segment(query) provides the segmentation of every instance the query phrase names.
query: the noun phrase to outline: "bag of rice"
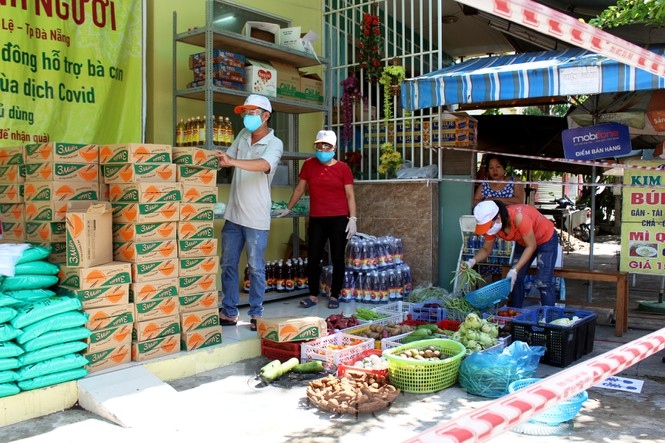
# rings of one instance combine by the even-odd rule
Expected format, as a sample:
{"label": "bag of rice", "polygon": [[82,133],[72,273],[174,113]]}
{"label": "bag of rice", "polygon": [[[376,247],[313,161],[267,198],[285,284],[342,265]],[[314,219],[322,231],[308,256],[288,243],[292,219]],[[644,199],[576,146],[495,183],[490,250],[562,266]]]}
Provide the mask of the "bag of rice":
{"label": "bag of rice", "polygon": [[73,297],[63,297],[55,296],[47,299],[40,300],[30,304],[21,307],[17,310],[17,314],[10,320],[11,326],[21,329],[29,325],[54,315],[75,310],[80,310],[82,306],[81,301]]}

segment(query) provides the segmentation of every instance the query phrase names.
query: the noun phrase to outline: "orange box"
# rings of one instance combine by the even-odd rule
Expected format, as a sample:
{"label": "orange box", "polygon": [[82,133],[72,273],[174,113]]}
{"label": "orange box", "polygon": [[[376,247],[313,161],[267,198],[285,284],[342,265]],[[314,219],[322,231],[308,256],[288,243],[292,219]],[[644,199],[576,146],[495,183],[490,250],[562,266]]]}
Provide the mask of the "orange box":
{"label": "orange box", "polygon": [[132,326],[134,324],[125,324],[121,325],[96,331],[92,332],[91,336],[87,340],[88,346],[86,354],[92,354],[103,350],[115,348],[122,345],[127,345],[127,350],[131,346]]}
{"label": "orange box", "polygon": [[25,182],[26,174],[26,169],[25,165],[10,165],[0,166],[0,183],[7,184],[22,184]]}
{"label": "orange box", "polygon": [[142,321],[138,321],[134,322],[132,330],[132,341],[137,342],[142,342],[166,336],[180,333],[181,330],[179,321],[179,317],[177,314],[164,317]]}
{"label": "orange box", "polygon": [[203,329],[215,326],[219,326],[219,312],[217,308],[195,311],[180,314],[180,323],[182,332],[187,332],[199,329]]}
{"label": "orange box", "polygon": [[181,201],[189,203],[217,203],[218,188],[215,186],[207,186],[195,184],[182,184],[182,189],[181,193],[182,197]]}
{"label": "orange box", "polygon": [[219,161],[212,150],[194,147],[172,147],[173,163],[180,165],[196,166],[216,170],[219,168]]}
{"label": "orange box", "polygon": [[134,315],[135,321],[144,321],[179,314],[178,308],[179,306],[177,296],[158,298],[142,302],[134,303]]}
{"label": "orange box", "polygon": [[25,186],[20,184],[0,184],[0,203],[24,203],[24,198]]}
{"label": "orange box", "polygon": [[114,183],[109,185],[109,201],[120,203],[140,203],[163,202],[179,202],[182,198],[182,192],[181,185],[176,183]]}
{"label": "orange box", "polygon": [[180,221],[214,221],[214,211],[215,203],[182,203],[180,207]]}
{"label": "orange box", "polygon": [[222,344],[222,326],[215,326],[207,328],[195,330],[181,333],[181,350],[189,351],[197,349]]}
{"label": "orange box", "polygon": [[155,144],[128,143],[124,144],[117,144],[101,145],[99,149],[99,162],[102,164],[111,164],[116,163],[120,164],[133,163],[171,163],[172,159],[171,152],[172,152],[171,145]]}
{"label": "orange box", "polygon": [[1,224],[2,240],[7,241],[11,241],[23,243],[25,241],[26,231],[25,222],[22,221],[18,222],[2,222]]}
{"label": "orange box", "polygon": [[132,342],[132,361],[141,362],[155,358],[177,353],[180,351],[180,338],[179,334],[176,334],[142,342]]}
{"label": "orange box", "polygon": [[177,276],[179,268],[178,265],[178,259],[168,259],[166,260],[161,260],[153,262],[143,263],[132,263],[132,278],[133,282],[144,282],[158,280]]}
{"label": "orange box", "polygon": [[38,144],[25,144],[25,163],[54,162],[81,163],[98,163],[98,145],[92,144],[78,144],[63,142],[50,142]]}
{"label": "orange box", "polygon": [[188,277],[179,277],[179,296],[188,295],[217,290],[217,274],[207,274],[203,275],[200,275]]}
{"label": "orange box", "polygon": [[219,272],[219,257],[215,255],[213,256],[190,258],[181,258],[179,262],[179,276],[184,277],[208,274],[215,274]]}
{"label": "orange box", "polygon": [[66,242],[66,222],[34,222],[30,221],[25,223],[25,237],[27,242]]}
{"label": "orange box", "polygon": [[24,153],[24,146],[12,146],[10,147],[0,147],[0,166],[21,165],[25,164]]}
{"label": "orange box", "polygon": [[209,239],[214,238],[214,221],[202,222],[179,221],[181,222],[177,222],[177,232],[176,237],[181,240],[190,239]]}
{"label": "orange box", "polygon": [[164,222],[179,221],[179,213],[180,203],[176,202],[171,202],[167,203],[112,203],[113,213],[113,223],[147,223]]}
{"label": "orange box", "polygon": [[58,293],[73,296],[79,299],[82,303],[84,309],[109,306],[118,305],[124,305],[129,303],[129,284],[108,286],[86,289],[80,289],[59,285]]}
{"label": "orange box", "polygon": [[66,217],[67,266],[84,268],[107,263],[113,261],[112,228],[112,211],[111,204],[107,202],[85,202],[71,201],[68,205]]}
{"label": "orange box", "polygon": [[26,164],[26,181],[73,181],[92,182],[97,183],[99,180],[99,166],[95,163],[70,163],[48,162],[43,162],[39,163],[30,163]]}
{"label": "orange box", "polygon": [[99,187],[98,183],[83,182],[77,181],[60,182],[50,181],[36,181],[26,183],[24,189],[24,197],[26,201],[84,201],[99,200]]}
{"label": "orange box", "polygon": [[129,289],[132,302],[142,302],[158,298],[162,298],[176,296],[178,295],[178,281],[177,277],[144,282],[136,282],[131,284]]}
{"label": "orange box", "polygon": [[179,297],[179,310],[181,314],[197,311],[213,308],[217,309],[219,302],[218,291],[209,291],[207,292],[182,296]]}
{"label": "orange box", "polygon": [[168,240],[173,240],[177,238],[176,229],[178,222],[156,222],[152,223],[113,223],[113,242],[142,242]]}
{"label": "orange box", "polygon": [[89,316],[88,321],[85,326],[88,330],[95,331],[126,324],[131,324],[134,320],[134,309],[133,304],[129,303],[124,305],[113,305],[109,306],[85,309],[84,310]]}
{"label": "orange box", "polygon": [[117,262],[110,262],[103,264],[84,268],[61,266],[58,274],[59,280],[59,284],[76,289],[86,289],[127,284],[131,283],[131,266],[129,263]]}
{"label": "orange box", "polygon": [[50,201],[30,201],[25,203],[25,217],[26,221],[45,222],[65,222],[66,219],[67,201],[56,202]]}
{"label": "orange box", "polygon": [[172,163],[153,164],[143,163],[134,164],[130,163],[128,164],[109,164],[103,165],[103,182],[107,184],[122,183],[176,182],[176,165]]}
{"label": "orange box", "polygon": [[213,169],[197,167],[196,166],[178,165],[176,172],[176,181],[185,184],[189,184],[207,186],[215,186],[217,178],[217,170]]}
{"label": "orange box", "polygon": [[161,240],[163,241],[141,242],[119,242],[113,243],[113,259],[117,261],[141,263],[164,259],[177,258],[178,256],[177,240]]}
{"label": "orange box", "polygon": [[94,352],[84,354],[89,363],[86,367],[90,373],[114,367],[131,362],[131,335],[129,335],[123,343],[110,348]]}
{"label": "orange box", "polygon": [[26,205],[22,204],[2,203],[4,204],[0,204],[0,221],[5,222],[21,222],[25,221],[26,217]]}
{"label": "orange box", "polygon": [[179,258],[196,258],[206,256],[213,256],[217,255],[217,251],[218,239],[214,238],[210,239],[198,239],[178,240]]}

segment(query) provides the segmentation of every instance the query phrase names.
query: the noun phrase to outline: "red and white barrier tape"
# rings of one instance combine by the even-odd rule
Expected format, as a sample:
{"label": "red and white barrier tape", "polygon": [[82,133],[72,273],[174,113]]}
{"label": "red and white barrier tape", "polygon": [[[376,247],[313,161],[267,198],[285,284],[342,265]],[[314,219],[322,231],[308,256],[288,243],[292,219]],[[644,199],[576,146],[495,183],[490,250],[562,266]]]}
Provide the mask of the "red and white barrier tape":
{"label": "red and white barrier tape", "polygon": [[528,420],[534,416],[611,376],[616,374],[665,348],[665,328],[663,328],[589,360],[578,364],[513,393],[493,401],[479,408],[433,428],[407,441],[407,443],[425,443],[429,442],[444,443],[484,442]]}

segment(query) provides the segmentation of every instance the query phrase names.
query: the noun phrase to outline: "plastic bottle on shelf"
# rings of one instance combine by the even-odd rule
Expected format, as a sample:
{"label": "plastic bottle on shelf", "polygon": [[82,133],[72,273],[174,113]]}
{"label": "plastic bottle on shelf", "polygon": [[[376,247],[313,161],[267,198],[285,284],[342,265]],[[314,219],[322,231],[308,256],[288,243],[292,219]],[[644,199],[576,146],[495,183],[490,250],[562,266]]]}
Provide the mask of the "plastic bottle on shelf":
{"label": "plastic bottle on shelf", "polygon": [[233,142],[235,137],[232,124],[229,117],[225,117],[224,122],[225,131],[226,135],[226,146],[231,146]]}
{"label": "plastic bottle on shelf", "polygon": [[184,145],[182,146],[190,146],[191,144],[192,119],[191,118],[187,118],[185,125],[184,140]]}
{"label": "plastic bottle on shelf", "polygon": [[411,270],[408,264],[404,263],[400,265],[400,270],[402,275],[403,281],[403,286],[404,290],[403,295],[404,297],[408,296],[411,292],[413,288],[412,287],[412,279]]}
{"label": "plastic bottle on shelf", "polygon": [[309,286],[308,275],[307,271],[308,263],[308,259],[306,256],[303,261],[303,268],[304,284],[304,288],[308,288]]}
{"label": "plastic bottle on shelf", "polygon": [[277,264],[275,271],[275,290],[278,292],[285,292],[285,283],[284,268],[284,264],[282,259],[280,259]]}
{"label": "plastic bottle on shelf", "polygon": [[284,288],[286,292],[290,292],[294,291],[295,287],[294,268],[291,259],[287,259],[285,264],[284,281]]}
{"label": "plastic bottle on shelf", "polygon": [[202,146],[206,144],[206,136],[207,118],[208,117],[204,116],[199,120],[198,131],[198,138],[197,145],[201,145]]}
{"label": "plastic bottle on shelf", "polygon": [[385,270],[379,272],[378,281],[379,303],[387,304],[390,298],[388,274]]}
{"label": "plastic bottle on shelf", "polygon": [[185,140],[185,126],[186,126],[183,118],[181,118],[176,126],[176,146],[180,147],[184,146]]}

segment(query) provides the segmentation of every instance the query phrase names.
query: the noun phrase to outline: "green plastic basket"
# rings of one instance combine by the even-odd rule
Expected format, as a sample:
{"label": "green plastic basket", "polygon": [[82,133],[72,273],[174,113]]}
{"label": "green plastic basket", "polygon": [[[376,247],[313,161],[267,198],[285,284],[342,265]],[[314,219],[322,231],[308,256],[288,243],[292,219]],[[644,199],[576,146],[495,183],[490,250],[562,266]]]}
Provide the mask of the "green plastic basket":
{"label": "green plastic basket", "polygon": [[[390,383],[404,392],[413,393],[430,393],[439,391],[453,385],[457,380],[460,365],[467,349],[459,342],[448,339],[430,339],[410,343],[390,349],[384,350],[383,355],[388,363]],[[448,357],[442,360],[434,361],[422,361],[397,356],[402,352],[409,349],[425,350],[428,346],[432,346]]]}

